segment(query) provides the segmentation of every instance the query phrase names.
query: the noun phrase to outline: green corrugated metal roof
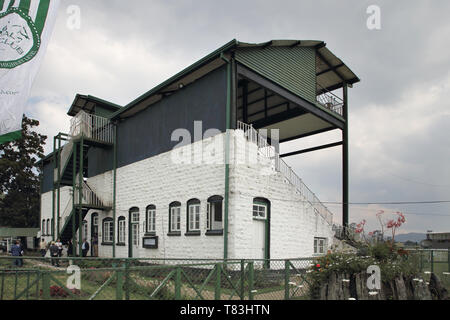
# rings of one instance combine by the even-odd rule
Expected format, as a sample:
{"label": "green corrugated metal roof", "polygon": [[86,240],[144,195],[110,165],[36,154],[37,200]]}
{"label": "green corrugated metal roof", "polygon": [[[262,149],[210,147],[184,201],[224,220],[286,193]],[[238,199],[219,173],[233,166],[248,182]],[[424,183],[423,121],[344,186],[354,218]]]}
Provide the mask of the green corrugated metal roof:
{"label": "green corrugated metal roof", "polygon": [[[330,89],[340,87],[345,80],[349,85],[360,81],[358,77],[337,57],[328,49],[323,41],[313,40],[273,40],[263,43],[244,43],[234,39],[229,42],[139,97],[114,113],[109,117],[114,119],[123,114],[131,114],[134,107],[139,106],[144,101],[163,92],[165,88],[169,87],[184,77],[219,58],[223,54],[235,51],[239,62],[258,72],[297,95],[314,104],[316,91],[323,87]],[[315,52],[322,57],[317,58]],[[320,72],[320,77],[315,75]],[[311,89],[310,84],[314,84]]]}
{"label": "green corrugated metal roof", "polygon": [[314,104],[316,99],[316,86],[315,82],[316,78],[315,63],[315,51],[313,47],[296,47],[292,48],[284,46],[272,46],[262,49],[259,47],[245,47],[237,49],[235,55],[236,60],[251,69],[257,72],[263,76]]}

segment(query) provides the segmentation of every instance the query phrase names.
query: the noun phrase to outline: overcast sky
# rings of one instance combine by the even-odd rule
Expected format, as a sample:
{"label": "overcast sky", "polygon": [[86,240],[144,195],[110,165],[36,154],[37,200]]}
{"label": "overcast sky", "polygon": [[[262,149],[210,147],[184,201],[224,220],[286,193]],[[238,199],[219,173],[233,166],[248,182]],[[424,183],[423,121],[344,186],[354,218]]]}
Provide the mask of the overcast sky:
{"label": "overcast sky", "polygon": [[[69,117],[65,114],[77,93],[90,94],[121,105],[125,105],[176,73],[234,38],[244,42],[262,42],[274,39],[306,39],[321,40],[359,76],[362,81],[349,90],[350,162],[350,202],[409,202],[436,200],[450,200],[450,137],[450,43],[450,0],[418,1],[363,1],[359,0],[327,1],[206,1],[102,0],[90,1],[62,0],[58,20],[42,66],[34,85],[25,114],[41,121],[40,131],[48,136],[46,152],[52,151],[52,136],[69,130]],[[340,147],[286,159],[323,202],[341,202],[341,151]],[[351,205],[350,222],[368,221],[368,232],[378,227],[374,216],[379,208],[391,212],[399,210],[405,213],[407,221],[400,232],[450,231],[450,204],[445,204],[421,205]],[[340,140],[340,132],[331,132],[315,138],[282,146],[282,151]],[[370,15],[365,12],[369,5],[378,5],[381,10],[381,30],[368,30],[366,22]],[[66,11],[74,4],[81,10],[80,29],[69,29],[66,24],[72,15]],[[341,220],[341,205],[329,204],[337,222]]]}

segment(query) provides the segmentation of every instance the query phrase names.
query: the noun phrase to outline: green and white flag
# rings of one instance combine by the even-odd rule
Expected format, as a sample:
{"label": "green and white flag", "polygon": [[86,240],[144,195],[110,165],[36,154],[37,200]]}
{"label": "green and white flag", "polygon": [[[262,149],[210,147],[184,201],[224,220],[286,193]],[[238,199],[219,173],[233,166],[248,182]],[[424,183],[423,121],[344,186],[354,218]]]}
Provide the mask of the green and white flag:
{"label": "green and white flag", "polygon": [[21,137],[22,119],[33,81],[37,73],[51,35],[56,18],[60,0],[0,0],[0,144],[15,140]]}

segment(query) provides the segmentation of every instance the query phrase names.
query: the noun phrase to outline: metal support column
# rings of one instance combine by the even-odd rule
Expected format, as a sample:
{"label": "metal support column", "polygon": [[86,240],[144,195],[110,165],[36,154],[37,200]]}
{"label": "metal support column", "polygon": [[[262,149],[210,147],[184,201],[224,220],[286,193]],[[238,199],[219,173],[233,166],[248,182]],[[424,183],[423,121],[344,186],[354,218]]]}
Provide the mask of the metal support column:
{"label": "metal support column", "polygon": [[77,157],[77,152],[78,144],[74,142],[73,149],[73,190],[72,194],[73,198],[72,213],[72,218],[71,216],[72,222],[72,256],[76,257],[76,253],[77,243],[75,235],[76,235],[76,230],[75,226],[76,222],[76,197],[78,196],[77,191],[76,171]]}
{"label": "metal support column", "polygon": [[78,244],[79,256],[81,256],[82,250],[82,221],[83,201],[82,197],[83,195],[83,170],[84,162],[83,164],[84,158],[84,153],[83,155],[84,151],[83,145],[84,147],[84,142],[83,137],[81,137],[80,144],[80,155],[79,160],[80,158],[79,175],[79,205],[78,209],[79,214],[78,219],[79,223],[78,228],[79,232],[78,233]]}
{"label": "metal support column", "polygon": [[58,143],[57,162],[58,164],[57,169],[57,178],[58,176],[57,185],[57,204],[56,233],[55,233],[58,240],[60,236],[60,224],[59,222],[61,214],[60,212],[61,204],[60,194],[61,182],[61,134],[59,134],[58,137]]}
{"label": "metal support column", "polygon": [[115,123],[113,126],[114,134],[113,132],[114,139],[113,144],[114,142],[113,149],[113,201],[113,254],[113,258],[117,257],[116,256],[116,196],[117,168],[117,126]]}
{"label": "metal support column", "polygon": [[221,58],[227,63],[227,91],[226,114],[226,133],[225,156],[225,181],[224,204],[224,260],[228,260],[228,225],[229,203],[229,185],[230,167],[229,163],[230,159],[230,139],[231,117],[231,65],[231,61],[221,54]]}
{"label": "metal support column", "polygon": [[[53,140],[53,171],[52,178],[53,182],[52,195],[52,218],[53,222],[55,217],[56,203],[55,204],[56,201],[55,197],[56,195],[56,189],[55,191],[56,186],[55,181],[55,177],[54,173],[57,167],[56,145],[56,135]],[[52,239],[54,242],[54,239],[55,241],[53,229],[54,231],[53,225],[52,223],[51,230]],[[47,230],[47,235],[49,231],[50,230]]]}
{"label": "metal support column", "polygon": [[349,221],[349,150],[348,137],[349,139],[348,130],[348,85],[344,82],[343,91],[343,98],[344,102],[343,115],[345,121],[343,130],[342,131],[342,139],[343,143],[342,154],[343,180],[342,178],[343,185],[342,196],[343,201],[342,224],[346,233]]}

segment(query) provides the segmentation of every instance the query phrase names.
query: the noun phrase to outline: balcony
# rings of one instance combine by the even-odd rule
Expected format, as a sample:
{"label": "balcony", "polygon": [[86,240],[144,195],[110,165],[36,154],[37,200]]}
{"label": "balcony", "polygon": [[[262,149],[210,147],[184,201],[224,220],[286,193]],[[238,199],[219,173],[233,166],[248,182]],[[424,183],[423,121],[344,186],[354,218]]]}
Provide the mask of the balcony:
{"label": "balcony", "polygon": [[71,140],[79,138],[82,136],[84,138],[95,142],[107,144],[113,144],[114,140],[114,127],[109,119],[95,115],[80,111],[76,116],[71,119],[70,131],[69,135],[70,135]]}
{"label": "balcony", "polygon": [[331,111],[343,117],[343,113],[344,103],[342,99],[336,95],[331,92],[326,90],[327,89],[322,88],[323,93],[319,94],[316,98],[318,105]]}

